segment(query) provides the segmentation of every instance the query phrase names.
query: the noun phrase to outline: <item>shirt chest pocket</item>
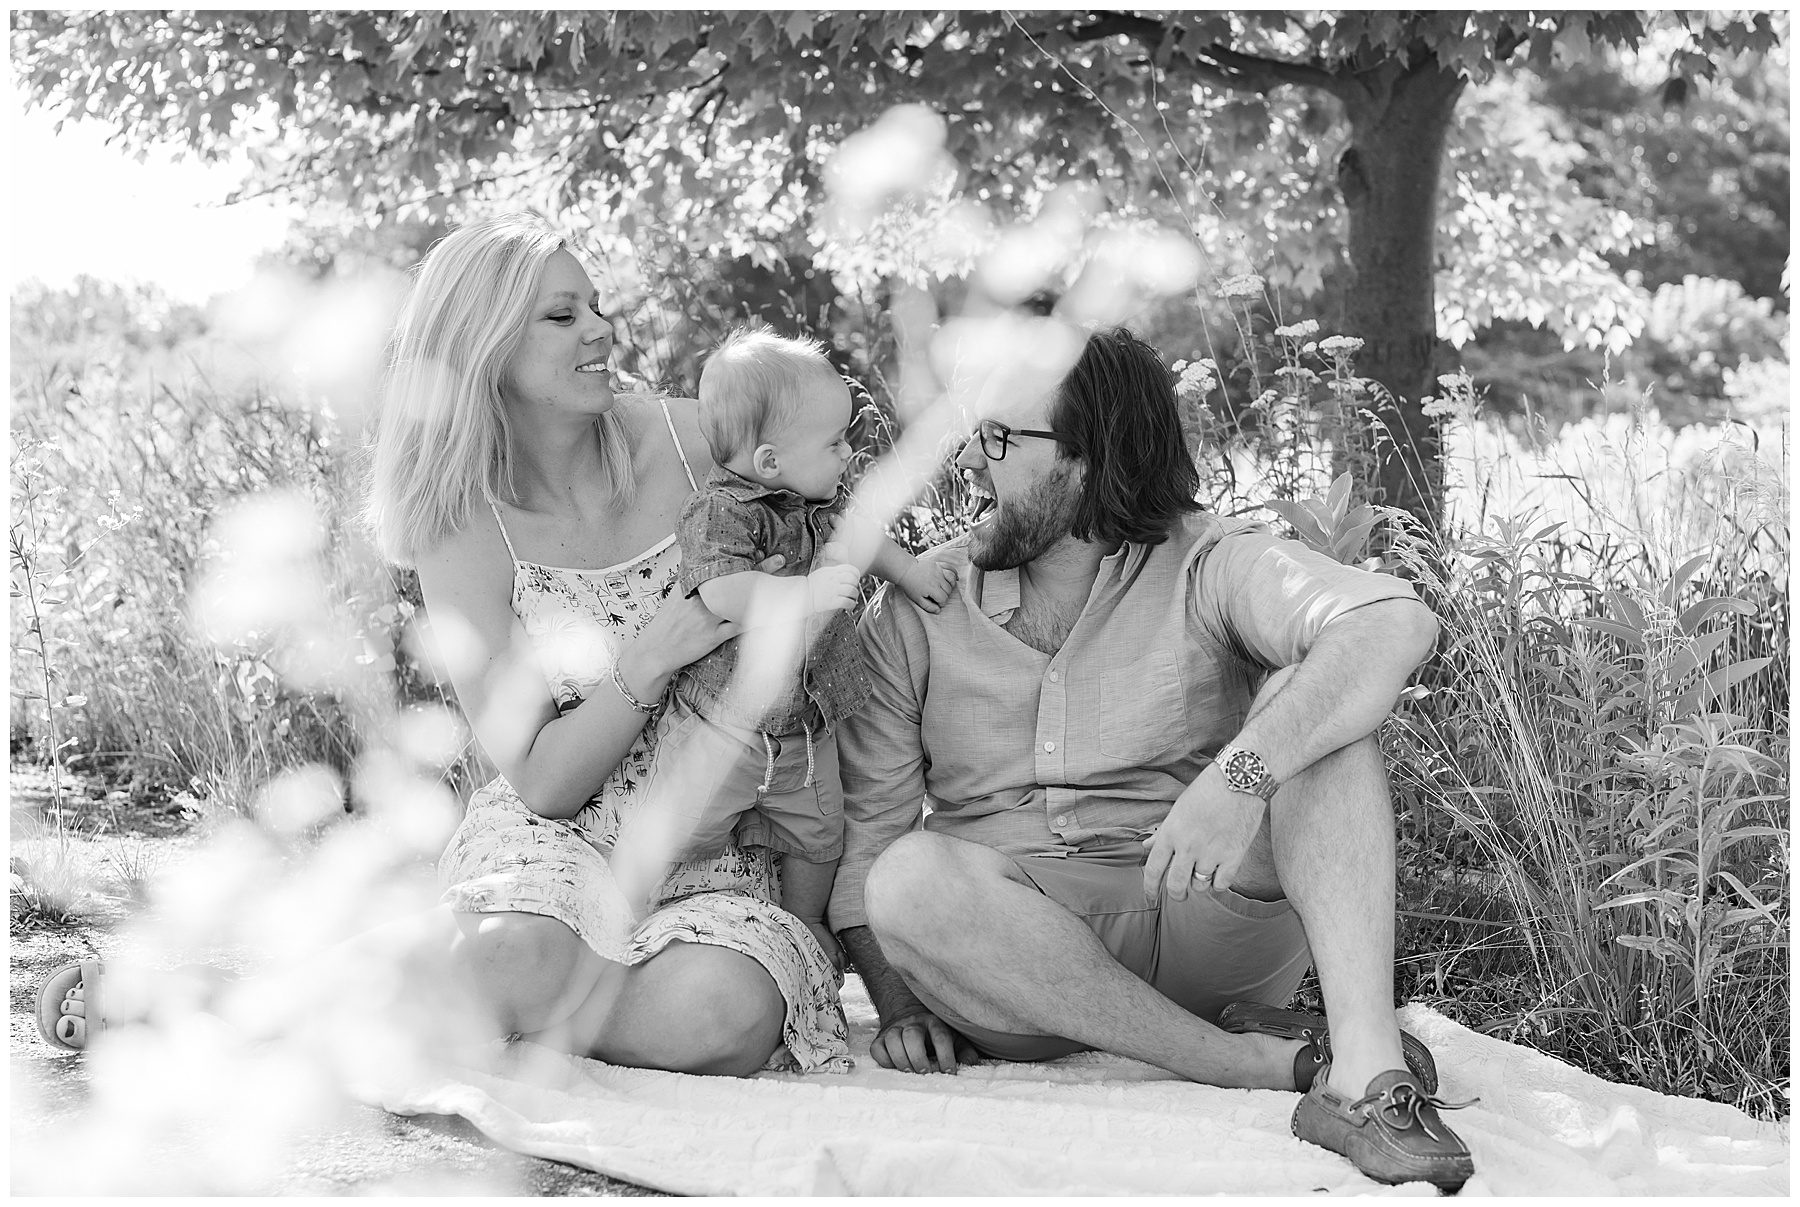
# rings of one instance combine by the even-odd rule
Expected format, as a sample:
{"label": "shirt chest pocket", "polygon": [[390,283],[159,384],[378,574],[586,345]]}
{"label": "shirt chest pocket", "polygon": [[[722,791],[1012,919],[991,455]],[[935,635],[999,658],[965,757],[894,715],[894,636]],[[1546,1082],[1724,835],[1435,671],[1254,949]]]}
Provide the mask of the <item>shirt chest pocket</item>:
{"label": "shirt chest pocket", "polygon": [[1102,668],[1099,681],[1098,747],[1103,755],[1136,766],[1154,766],[1183,756],[1191,744],[1180,671],[1174,651],[1151,650],[1132,660],[1112,663]]}

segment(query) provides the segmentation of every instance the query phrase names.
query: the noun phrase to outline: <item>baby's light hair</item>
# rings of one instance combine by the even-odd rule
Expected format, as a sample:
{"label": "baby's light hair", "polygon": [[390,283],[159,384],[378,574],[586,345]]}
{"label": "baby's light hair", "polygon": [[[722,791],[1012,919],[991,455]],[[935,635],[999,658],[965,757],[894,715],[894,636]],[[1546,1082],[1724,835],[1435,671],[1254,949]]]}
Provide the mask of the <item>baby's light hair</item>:
{"label": "baby's light hair", "polygon": [[837,381],[839,376],[826,356],[824,344],[810,337],[784,337],[767,328],[740,327],[732,331],[706,361],[698,385],[701,428],[716,462],[722,465],[743,451],[754,448],[793,417],[800,401],[800,385],[812,376]]}

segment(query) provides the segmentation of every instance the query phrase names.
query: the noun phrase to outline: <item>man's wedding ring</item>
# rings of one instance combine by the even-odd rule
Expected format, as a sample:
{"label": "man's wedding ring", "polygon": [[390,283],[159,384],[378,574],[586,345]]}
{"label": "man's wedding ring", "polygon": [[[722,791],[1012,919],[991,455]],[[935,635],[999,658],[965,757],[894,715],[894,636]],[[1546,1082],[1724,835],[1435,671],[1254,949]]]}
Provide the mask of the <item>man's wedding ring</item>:
{"label": "man's wedding ring", "polygon": [[1202,873],[1199,869],[1195,869],[1193,876],[1194,881],[1198,883],[1212,883],[1217,869]]}

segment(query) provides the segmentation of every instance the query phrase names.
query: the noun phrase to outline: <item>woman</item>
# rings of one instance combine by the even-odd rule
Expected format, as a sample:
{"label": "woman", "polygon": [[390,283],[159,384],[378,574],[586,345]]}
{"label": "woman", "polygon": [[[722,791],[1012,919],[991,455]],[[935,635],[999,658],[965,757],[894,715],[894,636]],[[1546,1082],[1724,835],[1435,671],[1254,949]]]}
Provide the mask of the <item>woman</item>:
{"label": "woman", "polygon": [[[414,566],[461,705],[483,749],[502,775],[475,794],[439,865],[447,905],[412,938],[402,967],[413,997],[441,1015],[489,1018],[505,1033],[621,1065],[743,1076],[767,1067],[836,1072],[850,1067],[837,971],[800,921],[778,908],[777,870],[763,847],[678,866],[663,883],[651,913],[635,926],[606,864],[652,752],[654,706],[673,674],[737,631],[674,588],[679,554],[673,532],[683,501],[712,467],[692,401],[616,396],[608,363],[615,337],[582,265],[540,220],[513,216],[466,225],[430,249],[398,322],[377,442],[368,517],[387,556]],[[99,967],[87,965],[64,976],[77,995],[99,996]]]}
{"label": "woman", "polygon": [[633,930],[604,863],[649,761],[654,730],[644,705],[660,700],[671,675],[733,634],[735,629],[674,588],[679,553],[673,532],[683,502],[712,466],[692,402],[618,397],[608,365],[615,336],[583,267],[544,224],[511,216],[461,228],[428,253],[397,329],[387,403],[378,434],[370,517],[386,554],[416,564],[428,613],[440,628],[448,615],[467,623],[480,653],[453,665],[451,676],[466,717],[502,777],[476,794],[439,867],[458,929],[455,950],[502,1027],[617,1064],[747,1075],[775,1060],[810,1070],[848,1065],[836,972],[800,922],[778,908],[770,853],[762,847],[679,867],[663,885],[658,909]]}

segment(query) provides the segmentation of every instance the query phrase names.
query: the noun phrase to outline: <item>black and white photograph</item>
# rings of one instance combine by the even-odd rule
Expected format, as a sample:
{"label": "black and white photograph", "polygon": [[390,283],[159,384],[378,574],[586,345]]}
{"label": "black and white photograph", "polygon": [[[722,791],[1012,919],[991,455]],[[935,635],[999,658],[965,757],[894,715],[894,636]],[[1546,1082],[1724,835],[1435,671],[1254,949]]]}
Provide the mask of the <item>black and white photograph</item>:
{"label": "black and white photograph", "polygon": [[1785,10],[891,10],[884,9],[10,10],[9,1192],[22,1196],[420,1197],[1787,1196],[1790,1192],[1790,14]]}

